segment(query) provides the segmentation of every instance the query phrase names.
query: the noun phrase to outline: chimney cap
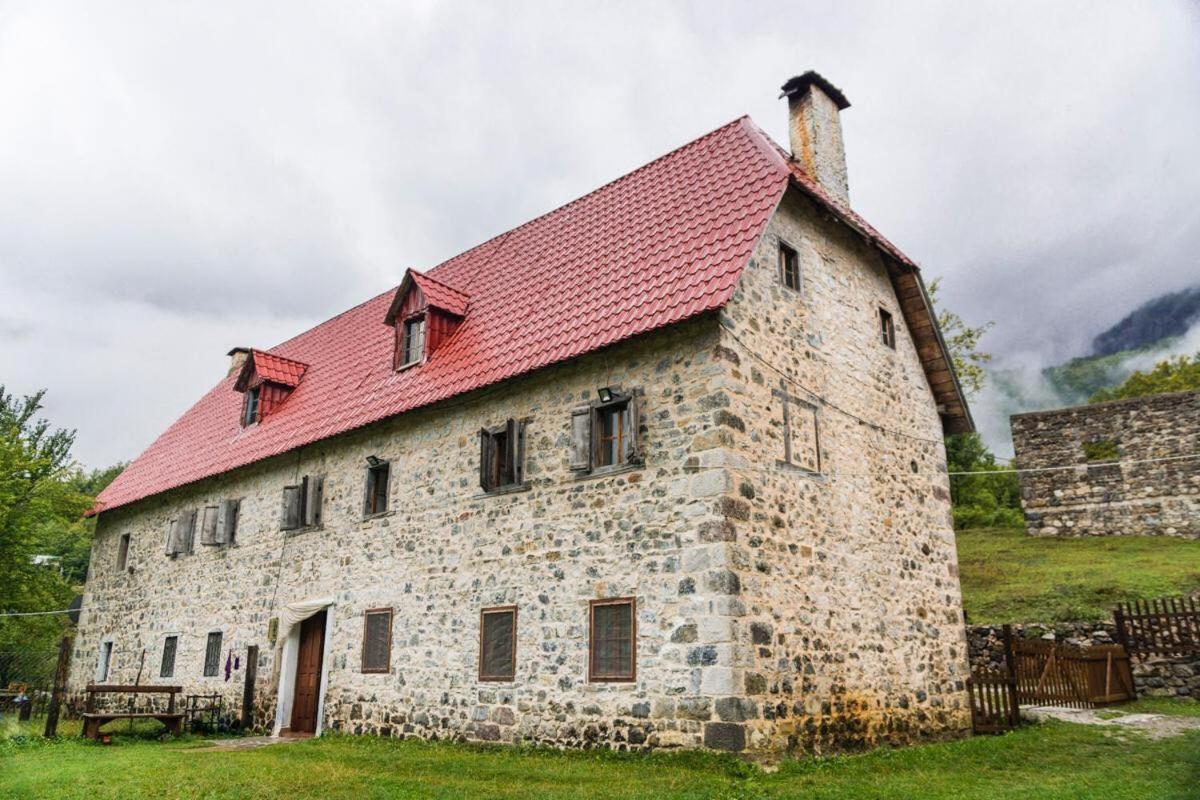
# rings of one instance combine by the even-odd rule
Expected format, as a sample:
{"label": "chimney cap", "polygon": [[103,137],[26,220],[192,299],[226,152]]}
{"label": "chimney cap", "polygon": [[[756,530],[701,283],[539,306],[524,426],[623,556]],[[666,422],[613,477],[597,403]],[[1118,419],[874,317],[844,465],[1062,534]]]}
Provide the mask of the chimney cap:
{"label": "chimney cap", "polygon": [[238,353],[245,353],[247,354],[251,352],[251,348],[243,347],[233,347],[226,355],[231,357]]}
{"label": "chimney cap", "polygon": [[781,88],[780,97],[790,97],[804,93],[809,87],[814,85],[821,89],[837,106],[839,111],[850,107],[850,103],[843,92],[814,70],[809,70],[801,75],[793,77],[786,81]]}

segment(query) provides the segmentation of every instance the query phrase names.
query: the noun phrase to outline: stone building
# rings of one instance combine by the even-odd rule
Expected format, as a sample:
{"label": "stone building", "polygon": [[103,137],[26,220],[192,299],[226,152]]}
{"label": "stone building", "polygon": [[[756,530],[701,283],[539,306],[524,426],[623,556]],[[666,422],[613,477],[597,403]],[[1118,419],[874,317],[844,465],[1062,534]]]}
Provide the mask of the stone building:
{"label": "stone building", "polygon": [[839,121],[846,97],[813,72],[787,82],[793,158],[742,117],[561,208],[474,248],[268,351],[235,347],[231,371],[103,492],[70,684],[141,680],[175,684],[240,705],[248,648],[256,645],[255,724],[276,732],[338,731],[629,748],[705,747],[760,753],[856,747],[960,734],[970,728],[964,683],[968,668],[942,434],[973,426],[915,265],[849,208]]}
{"label": "stone building", "polygon": [[1010,419],[1017,467],[1028,470],[1020,473],[1021,499],[1029,534],[1044,536],[1153,535],[1200,538],[1200,406],[1200,392],[1180,392],[1016,415]]}

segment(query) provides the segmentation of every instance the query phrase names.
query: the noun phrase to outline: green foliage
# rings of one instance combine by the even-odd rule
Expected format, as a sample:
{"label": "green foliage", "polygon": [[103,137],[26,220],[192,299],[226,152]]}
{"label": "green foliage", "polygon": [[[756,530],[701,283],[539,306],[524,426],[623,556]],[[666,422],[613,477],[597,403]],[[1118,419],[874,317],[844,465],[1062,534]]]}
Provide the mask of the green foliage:
{"label": "green foliage", "polygon": [[950,435],[945,439],[948,470],[952,473],[961,472],[982,473],[970,475],[951,475],[950,483],[955,529],[1018,526],[1024,525],[1020,508],[1018,479],[1015,473],[1005,471],[1007,467],[997,463],[995,456],[987,449],[978,433]]}
{"label": "green foliage", "polygon": [[1090,402],[1103,402],[1172,392],[1200,390],[1200,352],[1191,357],[1181,356],[1159,362],[1150,371],[1136,371],[1117,387],[1100,389],[1092,396]]}
{"label": "green foliage", "polygon": [[1116,442],[1108,439],[1085,441],[1082,446],[1086,462],[1098,463],[1115,461],[1119,459],[1119,450]]}
{"label": "green foliage", "polygon": [[[69,460],[75,432],[51,429],[49,422],[38,417],[44,392],[18,399],[0,387],[0,576],[0,612],[25,612],[64,608],[76,593],[72,585],[85,577],[93,523],[83,521],[81,515],[94,502],[90,490],[110,477],[107,470],[82,475]],[[23,676],[15,674],[26,661],[15,656],[54,648],[66,622],[62,616],[31,616],[23,617],[0,617],[0,686]],[[34,564],[33,556],[48,555],[58,559],[57,564]]]}
{"label": "green foliage", "polygon": [[979,341],[994,324],[991,320],[978,327],[968,326],[960,316],[947,309],[936,309],[936,297],[940,284],[940,278],[931,281],[927,288],[931,302],[935,304],[938,324],[950,353],[953,364],[963,391],[970,397],[982,390],[986,379],[985,365],[991,361],[992,355],[979,349]]}
{"label": "green foliage", "polygon": [[1186,594],[1200,590],[1200,542],[1169,537],[1121,536],[1066,538],[1028,537],[1022,528],[961,530],[956,535],[964,607],[971,622],[992,624],[1007,622],[1049,622],[1111,619],[1112,608],[1117,602]]}
{"label": "green foliage", "polygon": [[[0,740],[0,794],[13,800],[52,797],[64,800],[125,800],[129,798],[323,798],[537,798],[541,800],[622,800],[640,798],[662,800],[887,799],[1071,800],[1094,797],[1116,800],[1195,798],[1196,763],[1200,763],[1200,733],[1157,739],[1092,726],[1050,723],[1025,726],[1013,733],[851,755],[790,760],[771,772],[729,756],[706,753],[635,754],[593,750],[562,752],[536,747],[485,747],[450,743],[334,735],[297,743],[237,751],[213,749],[211,743],[192,739],[163,743],[124,733],[124,726],[115,726],[114,746],[104,747],[73,738],[38,744],[27,739]],[[1165,699],[1156,706],[1157,713],[1175,713],[1194,701]]]}

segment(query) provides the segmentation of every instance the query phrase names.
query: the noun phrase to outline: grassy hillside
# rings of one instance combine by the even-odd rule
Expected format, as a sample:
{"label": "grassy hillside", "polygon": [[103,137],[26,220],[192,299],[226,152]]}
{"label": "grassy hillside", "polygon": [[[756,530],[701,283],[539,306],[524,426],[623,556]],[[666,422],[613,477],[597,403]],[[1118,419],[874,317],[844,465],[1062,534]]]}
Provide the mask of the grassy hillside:
{"label": "grassy hillside", "polygon": [[1116,601],[1180,594],[1200,590],[1200,542],[1162,537],[1104,537],[1069,539],[1030,538],[1021,529],[977,529],[959,531],[957,535],[961,582],[966,612],[971,623],[1042,622],[1109,619]]}

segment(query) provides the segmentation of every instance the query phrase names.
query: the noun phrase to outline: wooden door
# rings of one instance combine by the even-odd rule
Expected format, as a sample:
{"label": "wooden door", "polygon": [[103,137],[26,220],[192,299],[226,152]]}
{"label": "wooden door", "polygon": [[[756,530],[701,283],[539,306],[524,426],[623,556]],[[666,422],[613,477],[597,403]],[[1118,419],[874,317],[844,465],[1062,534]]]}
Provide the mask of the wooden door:
{"label": "wooden door", "polygon": [[302,622],[290,729],[291,733],[314,733],[316,728],[319,694],[322,670],[322,662],[326,617],[326,611],[322,611]]}

